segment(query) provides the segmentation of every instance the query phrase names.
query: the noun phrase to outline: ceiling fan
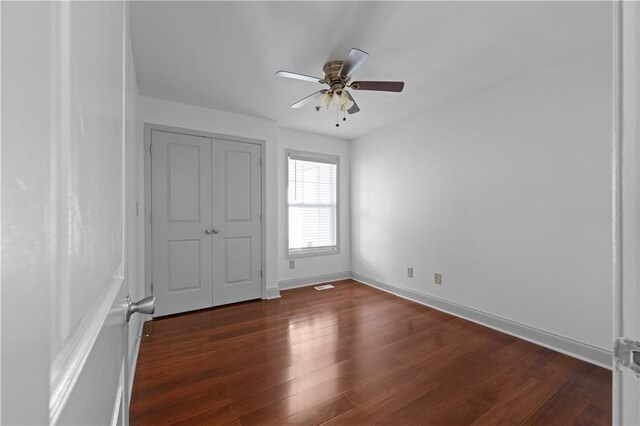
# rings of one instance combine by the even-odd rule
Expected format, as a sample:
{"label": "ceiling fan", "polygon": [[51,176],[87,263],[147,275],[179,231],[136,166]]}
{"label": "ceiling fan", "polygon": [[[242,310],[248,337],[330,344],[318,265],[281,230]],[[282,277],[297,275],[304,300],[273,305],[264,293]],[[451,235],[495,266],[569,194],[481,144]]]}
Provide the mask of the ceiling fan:
{"label": "ceiling fan", "polygon": [[[291,105],[291,108],[300,108],[316,101],[315,109],[318,111],[323,107],[327,108],[332,102],[337,106],[336,113],[343,112],[343,121],[346,121],[346,113],[353,114],[361,111],[352,96],[346,89],[394,92],[401,92],[404,87],[404,82],[398,81],[350,81],[355,72],[368,58],[369,54],[359,49],[352,48],[345,61],[338,60],[325,63],[323,67],[324,78],[320,78],[282,70],[277,72],[278,76],[328,85],[330,89],[322,89],[310,95]],[[336,122],[336,128],[340,123]]]}

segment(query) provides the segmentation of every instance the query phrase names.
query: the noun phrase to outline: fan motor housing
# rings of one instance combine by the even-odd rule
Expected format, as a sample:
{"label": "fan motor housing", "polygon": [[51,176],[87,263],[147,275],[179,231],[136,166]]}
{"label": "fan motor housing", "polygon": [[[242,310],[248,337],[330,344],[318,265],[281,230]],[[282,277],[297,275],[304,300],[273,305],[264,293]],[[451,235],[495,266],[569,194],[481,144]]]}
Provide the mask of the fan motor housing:
{"label": "fan motor housing", "polygon": [[332,90],[336,90],[343,89],[346,82],[340,76],[340,71],[345,61],[331,61],[326,63],[323,67],[324,75],[324,81],[331,86]]}

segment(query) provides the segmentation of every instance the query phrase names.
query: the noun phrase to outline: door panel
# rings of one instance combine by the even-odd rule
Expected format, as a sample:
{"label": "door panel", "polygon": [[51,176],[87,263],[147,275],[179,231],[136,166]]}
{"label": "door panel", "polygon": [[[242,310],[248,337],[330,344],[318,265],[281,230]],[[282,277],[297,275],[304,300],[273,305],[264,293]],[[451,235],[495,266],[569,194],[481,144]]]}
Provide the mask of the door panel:
{"label": "door panel", "polygon": [[169,251],[169,260],[168,264],[169,268],[169,293],[172,293],[187,290],[197,289],[201,288],[200,261],[202,254],[200,238],[193,240],[168,241]]}
{"label": "door panel", "polygon": [[169,143],[167,147],[169,194],[169,199],[167,205],[169,207],[168,218],[169,222],[191,221],[200,223],[200,156],[201,158],[200,146],[195,146],[173,143]]}
{"label": "door panel", "polygon": [[205,234],[205,230],[211,227],[212,202],[211,169],[211,148],[212,140],[208,138],[153,130],[151,134],[152,140],[152,181],[153,277],[154,293],[157,298],[155,315],[159,316],[210,307],[212,298],[212,236]]}
{"label": "door panel", "polygon": [[220,232],[213,238],[214,250],[214,276],[213,305],[217,306],[261,297],[261,249],[262,245],[261,222],[261,147],[257,145],[219,139],[215,139],[213,147],[213,178],[214,200],[213,220],[214,226]]}
{"label": "door panel", "polygon": [[129,376],[128,324],[124,316],[124,307],[129,285],[128,270],[126,218],[132,211],[127,204],[125,189],[130,181],[126,169],[126,146],[136,144],[125,131],[132,112],[125,108],[127,92],[132,89],[126,75],[127,7],[123,2],[69,2],[56,5],[59,30],[59,49],[54,54],[58,61],[56,111],[66,111],[53,119],[59,127],[57,204],[58,230],[58,277],[54,316],[60,341],[51,366],[50,422],[54,424],[106,424],[124,420],[128,407],[126,384]]}
{"label": "door panel", "polygon": [[241,283],[251,281],[252,277],[251,258],[251,238],[243,237],[237,238],[225,238],[225,248],[224,253],[226,262],[225,263],[227,273],[225,283],[230,284]]}
{"label": "door panel", "polygon": [[226,221],[251,221],[251,170],[251,153],[239,151],[225,151],[225,167],[226,173],[224,186],[226,198],[226,213],[225,215]]}

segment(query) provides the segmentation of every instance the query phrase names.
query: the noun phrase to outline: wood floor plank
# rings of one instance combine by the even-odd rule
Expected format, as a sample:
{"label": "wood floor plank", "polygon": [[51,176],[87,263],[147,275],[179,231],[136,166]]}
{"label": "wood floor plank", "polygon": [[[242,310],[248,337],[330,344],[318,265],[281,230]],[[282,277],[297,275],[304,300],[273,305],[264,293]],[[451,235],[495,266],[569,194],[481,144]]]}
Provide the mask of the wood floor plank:
{"label": "wood floor plank", "polygon": [[247,302],[145,322],[136,370],[130,414],[131,425],[208,424],[298,424],[302,425],[405,424],[536,424],[554,425],[579,424],[611,424],[611,372],[604,369],[479,325],[388,294],[350,280],[334,283],[335,289],[319,292],[310,287],[285,291],[278,300]]}

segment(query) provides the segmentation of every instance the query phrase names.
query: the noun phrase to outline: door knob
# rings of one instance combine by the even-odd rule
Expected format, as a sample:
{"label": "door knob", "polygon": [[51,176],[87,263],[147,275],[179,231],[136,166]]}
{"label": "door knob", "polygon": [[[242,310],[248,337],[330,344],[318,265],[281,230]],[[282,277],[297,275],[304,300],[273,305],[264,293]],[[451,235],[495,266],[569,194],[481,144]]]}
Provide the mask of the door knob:
{"label": "door knob", "polygon": [[219,230],[211,228],[207,229],[206,228],[205,232],[207,235],[214,234],[218,234],[219,232]]}
{"label": "door knob", "polygon": [[137,302],[132,302],[129,296],[127,296],[126,303],[126,321],[129,322],[130,318],[133,313],[149,314],[153,314],[155,310],[155,296],[151,296],[144,298]]}

